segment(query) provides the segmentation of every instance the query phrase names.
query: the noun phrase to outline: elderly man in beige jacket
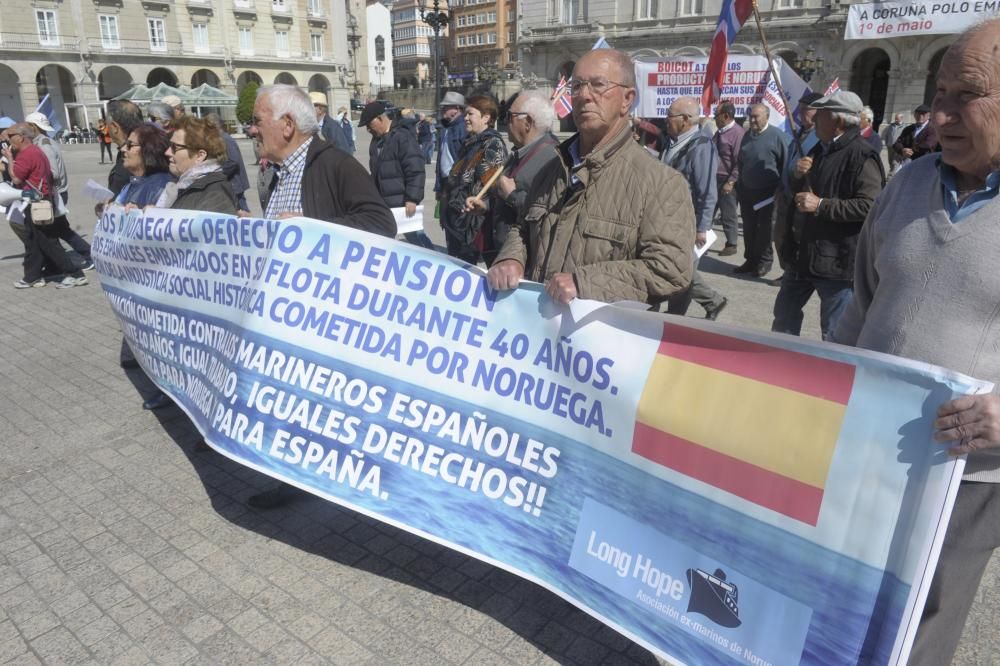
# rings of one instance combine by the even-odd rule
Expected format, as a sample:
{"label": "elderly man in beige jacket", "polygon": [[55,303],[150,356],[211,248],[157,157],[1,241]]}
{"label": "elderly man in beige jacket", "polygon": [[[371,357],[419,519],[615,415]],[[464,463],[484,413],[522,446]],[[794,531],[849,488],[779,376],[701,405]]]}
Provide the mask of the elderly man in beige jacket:
{"label": "elderly man in beige jacket", "polygon": [[577,297],[602,301],[634,300],[656,306],[668,297],[687,288],[691,280],[694,243],[694,213],[686,180],[679,173],[657,162],[631,138],[629,112],[636,95],[633,64],[626,54],[608,48],[588,52],[576,64],[571,85],[574,117],[579,133],[559,146],[561,160],[554,160],[540,173],[526,200],[527,206],[512,229],[487,277],[492,288],[514,289],[522,278],[545,283],[546,292],[557,302],[567,303]]}

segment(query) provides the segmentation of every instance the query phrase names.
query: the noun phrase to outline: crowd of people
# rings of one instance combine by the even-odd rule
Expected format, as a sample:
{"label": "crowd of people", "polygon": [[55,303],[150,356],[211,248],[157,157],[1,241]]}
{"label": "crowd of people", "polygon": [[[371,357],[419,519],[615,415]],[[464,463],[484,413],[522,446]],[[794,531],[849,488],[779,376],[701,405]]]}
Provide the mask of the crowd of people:
{"label": "crowd of people", "polygon": [[[742,221],[744,258],[733,273],[763,280],[777,259],[782,271],[773,308],[773,331],[799,335],[805,304],[818,293],[824,339],[932,363],[1000,382],[999,285],[989,269],[1000,247],[1000,58],[1000,20],[993,19],[963,34],[944,56],[932,106],[918,105],[908,126],[899,114],[877,132],[872,111],[849,89],[799,98],[793,135],[770,123],[768,107],[754,104],[743,126],[732,103],[722,100],[711,119],[701,117],[699,99],[675,99],[662,128],[631,118],[637,88],[633,63],[626,54],[610,49],[593,50],[578,58],[570,84],[576,134],[560,143],[551,132],[555,117],[549,96],[528,90],[502,106],[488,94],[445,93],[435,122],[408,111],[394,116],[382,101],[364,107],[358,125],[371,133],[368,171],[353,157],[357,138],[346,107],[330,117],[326,97],[283,84],[260,88],[248,129],[261,164],[258,190],[266,219],[300,215],[388,237],[396,236],[398,219],[413,218],[424,199],[426,165],[434,161],[434,192],[447,253],[460,261],[488,266],[487,279],[495,290],[516,289],[523,279],[541,283],[553,300],[637,301],[681,315],[696,301],[709,319],[716,319],[729,302],[698,271],[699,258],[717,218],[726,238],[720,256],[737,255]],[[130,101],[110,101],[103,131],[119,149],[107,182],[116,202],[129,207],[153,206],[246,215],[248,180],[239,151],[216,119],[191,117],[176,98],[141,109]],[[1000,535],[1000,397],[995,393],[952,400],[939,408],[935,437],[957,453],[971,454],[910,663],[948,663],[981,576]],[[46,268],[63,275],[59,287],[86,285],[90,249],[65,223],[65,168],[43,118],[35,114],[2,132],[3,175],[51,204],[51,221],[33,220],[33,207],[27,207],[19,233],[26,246],[25,273],[17,288],[43,286]],[[282,485],[250,498],[254,506],[266,508],[287,502],[291,489]],[[79,266],[70,262],[59,241],[68,242],[86,262]],[[170,404],[165,396],[155,396],[143,405],[151,410]],[[407,239],[430,248],[428,237],[418,230]],[[123,367],[136,364],[123,344]],[[505,114],[508,142],[496,127]]]}

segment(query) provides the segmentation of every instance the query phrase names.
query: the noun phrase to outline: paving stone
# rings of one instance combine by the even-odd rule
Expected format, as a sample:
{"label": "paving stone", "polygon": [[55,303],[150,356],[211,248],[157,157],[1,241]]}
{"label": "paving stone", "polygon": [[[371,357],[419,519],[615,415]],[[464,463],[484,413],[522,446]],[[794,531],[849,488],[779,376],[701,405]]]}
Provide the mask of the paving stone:
{"label": "paving stone", "polygon": [[51,664],[79,664],[89,659],[90,653],[65,627],[59,626],[29,642],[31,648],[44,663]]}

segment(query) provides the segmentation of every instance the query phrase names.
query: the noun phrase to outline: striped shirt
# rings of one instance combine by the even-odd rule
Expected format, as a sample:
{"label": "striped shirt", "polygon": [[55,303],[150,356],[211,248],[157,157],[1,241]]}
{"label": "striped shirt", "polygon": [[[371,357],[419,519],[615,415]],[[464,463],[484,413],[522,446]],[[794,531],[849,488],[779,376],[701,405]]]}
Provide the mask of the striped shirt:
{"label": "striped shirt", "polygon": [[281,213],[301,213],[303,209],[302,204],[302,180],[308,150],[314,138],[310,137],[278,166],[277,173],[277,183],[270,197],[264,217],[268,219],[276,219]]}

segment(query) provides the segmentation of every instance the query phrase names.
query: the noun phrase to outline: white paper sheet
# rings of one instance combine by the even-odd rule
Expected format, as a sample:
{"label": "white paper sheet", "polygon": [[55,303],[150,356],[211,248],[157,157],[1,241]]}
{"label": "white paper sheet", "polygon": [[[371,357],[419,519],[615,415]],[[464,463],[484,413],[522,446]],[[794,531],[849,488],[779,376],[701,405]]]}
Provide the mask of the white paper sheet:
{"label": "white paper sheet", "polygon": [[701,258],[713,245],[718,238],[717,234],[713,229],[709,229],[706,233],[706,242],[701,247],[695,246],[694,250],[696,257]]}
{"label": "white paper sheet", "polygon": [[96,202],[102,203],[114,198],[114,193],[109,189],[101,185],[92,179],[90,179],[85,185],[83,191],[84,196]]}
{"label": "white paper sheet", "polygon": [[424,207],[422,204],[416,206],[415,214],[411,217],[407,217],[405,207],[391,208],[397,225],[397,235],[417,231],[423,231],[424,227],[423,213]]}

